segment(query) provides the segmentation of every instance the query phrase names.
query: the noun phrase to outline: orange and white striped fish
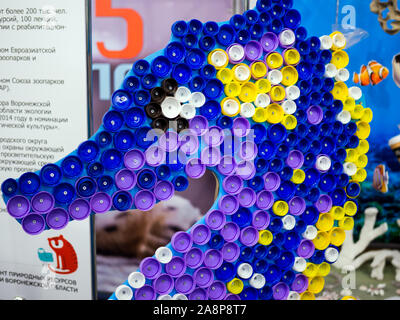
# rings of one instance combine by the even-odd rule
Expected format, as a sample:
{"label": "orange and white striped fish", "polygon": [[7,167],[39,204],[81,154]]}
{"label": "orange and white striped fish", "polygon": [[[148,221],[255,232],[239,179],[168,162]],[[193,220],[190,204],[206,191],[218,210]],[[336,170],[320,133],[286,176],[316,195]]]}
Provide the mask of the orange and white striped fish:
{"label": "orange and white striped fish", "polygon": [[375,61],[370,61],[367,66],[363,65],[362,66],[359,74],[354,73],[353,78],[353,82],[356,84],[360,84],[361,86],[376,85],[386,79],[389,74],[389,69],[381,64]]}

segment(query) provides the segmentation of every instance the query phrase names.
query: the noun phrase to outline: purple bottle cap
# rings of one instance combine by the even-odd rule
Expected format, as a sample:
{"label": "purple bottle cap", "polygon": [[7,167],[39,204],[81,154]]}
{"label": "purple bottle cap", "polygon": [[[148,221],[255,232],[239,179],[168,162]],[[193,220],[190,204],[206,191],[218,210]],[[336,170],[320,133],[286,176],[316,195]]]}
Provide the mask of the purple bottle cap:
{"label": "purple bottle cap", "polygon": [[204,164],[210,167],[212,167],[217,166],[220,162],[221,158],[221,154],[219,148],[213,147],[207,147],[203,149],[201,153],[201,160],[202,164]]}
{"label": "purple bottle cap", "polygon": [[274,199],[273,194],[269,191],[263,190],[257,194],[257,198],[256,203],[257,207],[262,210],[268,210],[273,207]]}
{"label": "purple bottle cap", "polygon": [[220,146],[224,140],[224,134],[221,128],[216,126],[213,126],[208,129],[208,130],[204,135],[203,137],[205,144],[213,147]]}
{"label": "purple bottle cap", "polygon": [[152,286],[146,285],[144,285],[144,286],[140,288],[135,291],[135,300],[155,300],[156,296],[156,293]]}
{"label": "purple bottle cap", "polygon": [[214,300],[222,300],[225,298],[226,294],[226,287],[224,283],[220,281],[216,280],[218,281],[214,281],[208,289],[208,295],[209,299]]}
{"label": "purple bottle cap", "polygon": [[244,160],[250,161],[255,159],[258,153],[258,149],[256,144],[254,142],[250,141],[245,141],[241,143],[239,151],[239,157]]}
{"label": "purple bottle cap", "polygon": [[124,157],[124,163],[125,167],[131,170],[135,171],[140,169],[144,166],[145,162],[145,156],[143,152],[139,150],[134,149],[127,152]]}
{"label": "purple bottle cap", "polygon": [[221,197],[219,201],[219,208],[224,214],[229,215],[233,215],[239,208],[239,203],[238,199],[234,196],[230,195],[225,195]]}
{"label": "purple bottle cap", "polygon": [[161,274],[155,279],[153,283],[153,287],[157,293],[161,295],[168,294],[173,290],[174,286],[174,279],[170,276],[166,274]]}
{"label": "purple bottle cap", "polygon": [[297,251],[298,256],[303,258],[308,259],[314,254],[315,248],[314,244],[311,240],[303,239],[300,243],[298,248]]}
{"label": "purple bottle cap", "polygon": [[276,300],[286,300],[289,294],[290,290],[287,284],[281,282],[273,286],[273,298]]}
{"label": "purple bottle cap", "polygon": [[286,164],[293,169],[299,169],[303,166],[304,162],[304,157],[303,153],[297,150],[292,150],[289,154],[286,160]]}
{"label": "purple bottle cap", "polygon": [[226,222],[226,218],[223,212],[222,212],[218,210],[213,210],[209,212],[208,212],[206,216],[205,217],[205,221],[208,226],[213,230],[220,230],[224,226]]}
{"label": "purple bottle cap", "polygon": [[305,275],[301,274],[297,274],[291,286],[291,289],[299,293],[302,293],[307,290],[308,286],[308,279]]}
{"label": "purple bottle cap", "polygon": [[204,255],[204,266],[211,269],[215,269],[219,268],[222,264],[223,262],[223,258],[222,253],[218,250],[212,249],[210,249],[206,251]]}
{"label": "purple bottle cap", "polygon": [[316,125],[320,123],[322,121],[323,117],[323,111],[321,107],[316,105],[312,106],[310,106],[307,110],[307,116],[308,122],[314,125]]}
{"label": "purple bottle cap", "polygon": [[33,210],[39,213],[46,213],[53,209],[55,201],[53,195],[47,192],[43,191],[38,193],[34,196],[32,197],[31,201],[31,205]]}
{"label": "purple bottle cap", "polygon": [[18,195],[9,199],[7,203],[7,210],[10,215],[15,218],[22,218],[26,216],[30,211],[30,203],[29,201],[26,197]]}
{"label": "purple bottle cap", "polygon": [[173,257],[170,262],[165,265],[165,269],[167,273],[173,277],[178,277],[184,274],[186,270],[186,265],[184,260],[180,257]]}
{"label": "purple bottle cap", "polygon": [[194,243],[198,245],[203,245],[207,243],[210,240],[211,236],[211,232],[209,228],[205,225],[201,224],[194,225],[191,231],[192,238]]}
{"label": "purple bottle cap", "polygon": [[245,59],[245,51],[242,45],[237,43],[234,43],[228,47],[226,51],[228,54],[230,63],[235,64],[237,64],[243,62]]}
{"label": "purple bottle cap", "polygon": [[168,131],[163,134],[162,134],[158,140],[158,144],[161,149],[168,152],[172,152],[177,150],[179,146],[179,138],[178,134],[174,131]]}
{"label": "purple bottle cap", "polygon": [[224,175],[231,175],[236,169],[236,162],[234,158],[230,156],[223,156],[221,160],[217,167],[219,172]]}
{"label": "purple bottle cap", "polygon": [[234,262],[239,258],[240,254],[240,248],[236,243],[232,242],[226,242],[221,250],[223,257],[224,260],[228,262]]}
{"label": "purple bottle cap", "polygon": [[192,236],[186,232],[182,231],[178,231],[180,232],[177,232],[172,236],[171,243],[172,246],[175,251],[182,253],[189,251],[192,246],[193,242]]}
{"label": "purple bottle cap", "polygon": [[239,117],[234,119],[232,127],[232,131],[234,135],[241,138],[246,136],[250,133],[250,129],[251,127],[250,123],[247,119],[242,117]]}
{"label": "purple bottle cap", "polygon": [[61,208],[56,208],[49,212],[46,216],[46,222],[49,227],[53,229],[58,230],[65,228],[69,221],[69,216],[66,210],[65,210]]}
{"label": "purple bottle cap", "polygon": [[263,53],[263,48],[259,41],[251,40],[246,44],[244,48],[245,50],[245,56],[247,60],[252,61],[258,60],[262,55]]}
{"label": "purple bottle cap", "polygon": [[106,193],[102,192],[98,193],[96,193],[90,200],[90,206],[93,211],[98,214],[104,213],[109,211],[111,208],[112,204],[112,200],[110,196]]}
{"label": "purple bottle cap", "polygon": [[204,116],[198,115],[197,115],[189,121],[189,128],[193,130],[198,136],[201,136],[205,134],[208,130],[208,120]]}
{"label": "purple bottle cap", "polygon": [[84,199],[75,199],[77,200],[73,201],[69,207],[69,214],[72,219],[77,220],[83,220],[87,218],[90,215],[91,211],[89,202]]}
{"label": "purple bottle cap", "polygon": [[269,226],[270,222],[270,216],[267,211],[259,210],[253,213],[252,224],[257,230],[264,230]]}
{"label": "purple bottle cap", "polygon": [[243,188],[243,181],[239,176],[233,175],[231,176],[229,176],[224,179],[222,184],[224,191],[228,193],[229,194],[235,195],[239,193]]}
{"label": "purple bottle cap", "polygon": [[221,230],[220,233],[226,242],[233,242],[237,240],[239,238],[240,234],[240,229],[238,225],[236,223],[232,222],[227,222]]}
{"label": "purple bottle cap", "polygon": [[194,272],[193,277],[198,287],[202,288],[206,288],[210,286],[213,282],[214,280],[214,276],[212,270],[203,267],[198,269]]}
{"label": "purple bottle cap", "polygon": [[185,168],[185,172],[190,178],[197,179],[201,178],[205,173],[206,169],[206,165],[202,164],[200,159],[196,158],[193,158],[189,160]]}
{"label": "purple bottle cap", "polygon": [[31,235],[36,235],[41,233],[46,227],[45,219],[40,215],[35,213],[33,213],[24,217],[22,221],[22,227],[25,232]]}
{"label": "purple bottle cap", "polygon": [[162,149],[160,147],[154,146],[150,146],[145,152],[145,156],[146,162],[149,166],[156,167],[166,162],[166,152]]}
{"label": "purple bottle cap", "polygon": [[300,197],[296,196],[289,201],[289,211],[291,215],[298,216],[302,214],[305,211],[306,207],[306,203],[304,199]]}
{"label": "purple bottle cap", "polygon": [[115,178],[115,183],[117,187],[121,190],[125,190],[126,191],[130,190],[134,188],[137,180],[136,175],[133,171],[127,169],[123,169],[116,173]]}
{"label": "purple bottle cap", "polygon": [[195,131],[190,129],[189,129],[182,131],[179,136],[180,147],[180,151],[184,153],[185,154],[189,155],[193,154],[197,152],[199,147],[199,139]]}
{"label": "purple bottle cap", "polygon": [[234,300],[238,301],[241,300],[239,296],[238,295],[229,293],[229,294],[226,295],[224,299],[225,300]]}
{"label": "purple bottle cap", "polygon": [[237,197],[239,201],[240,206],[248,208],[252,207],[255,203],[257,198],[256,194],[254,190],[250,188],[244,188],[238,195]]}
{"label": "purple bottle cap", "polygon": [[163,201],[168,200],[172,198],[174,194],[174,187],[172,183],[168,181],[158,181],[154,188],[154,194],[157,200]]}
{"label": "purple bottle cap", "polygon": [[208,295],[206,290],[202,288],[196,288],[189,296],[189,300],[199,300],[201,301],[208,300]]}
{"label": "purple bottle cap", "polygon": [[279,40],[277,35],[276,34],[271,32],[266,32],[262,37],[260,41],[262,47],[265,52],[268,53],[273,51],[276,50],[279,44]]}
{"label": "purple bottle cap", "polygon": [[245,228],[241,231],[240,238],[240,242],[244,245],[250,247],[254,246],[258,241],[259,237],[259,232],[253,227],[250,226]]}
{"label": "purple bottle cap", "polygon": [[140,271],[146,278],[150,279],[154,279],[158,277],[161,273],[162,269],[160,262],[156,259],[152,257],[148,257],[144,259],[143,259],[140,264]]}
{"label": "purple bottle cap", "polygon": [[135,205],[137,209],[144,211],[148,211],[152,209],[154,206],[156,202],[156,198],[153,192],[146,190],[140,190],[140,191],[136,193],[134,200]]}
{"label": "purple bottle cap", "polygon": [[196,247],[192,247],[184,256],[185,262],[187,267],[194,269],[195,269],[200,266],[203,262],[204,258],[204,255],[202,250]]}
{"label": "purple bottle cap", "polygon": [[242,179],[247,180],[248,180],[254,177],[256,173],[256,169],[253,161],[242,161],[238,163],[236,169],[236,174],[240,176]]}
{"label": "purple bottle cap", "polygon": [[322,194],[319,198],[315,203],[315,207],[317,208],[319,212],[324,213],[328,212],[331,210],[333,203],[332,198],[328,195]]}
{"label": "purple bottle cap", "polygon": [[268,172],[263,176],[264,182],[264,186],[265,190],[272,192],[275,192],[279,187],[281,183],[281,181],[280,176],[276,173],[272,172]]}
{"label": "purple bottle cap", "polygon": [[185,274],[176,279],[175,284],[175,288],[177,292],[187,295],[191,293],[192,293],[196,286],[196,284],[192,276],[187,274]]}

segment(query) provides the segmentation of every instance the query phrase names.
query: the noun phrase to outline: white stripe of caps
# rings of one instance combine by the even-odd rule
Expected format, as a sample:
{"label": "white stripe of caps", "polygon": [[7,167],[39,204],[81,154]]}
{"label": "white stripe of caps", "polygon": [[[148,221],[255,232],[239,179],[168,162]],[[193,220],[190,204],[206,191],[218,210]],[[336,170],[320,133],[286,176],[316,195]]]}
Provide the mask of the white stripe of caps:
{"label": "white stripe of caps", "polygon": [[316,163],[315,165],[318,170],[322,172],[325,172],[329,170],[331,166],[331,159],[327,156],[319,156],[317,159]]}
{"label": "white stripe of caps", "polygon": [[180,86],[182,87],[178,87],[177,91],[175,93],[175,97],[179,102],[183,103],[188,102],[191,96],[191,90],[186,87]]}
{"label": "white stripe of caps", "polygon": [[227,53],[228,53],[229,57],[230,58],[232,62],[236,62],[240,61],[244,58],[245,54],[245,51],[242,45],[238,44],[234,44],[236,45],[232,45],[232,46]]}
{"label": "white stripe of caps", "polygon": [[225,53],[219,50],[217,51],[215,51],[211,56],[211,61],[214,66],[218,68],[223,67],[229,61],[227,61],[228,59]]}
{"label": "white stripe of caps", "polygon": [[340,33],[333,35],[333,43],[336,47],[341,48],[346,46],[346,39],[344,35]]}
{"label": "white stripe of caps", "polygon": [[330,63],[329,63],[325,65],[325,72],[324,76],[328,78],[332,78],[336,77],[336,76],[338,72],[337,68],[334,64]]}
{"label": "white stripe of caps", "polygon": [[352,176],[356,174],[357,170],[357,165],[351,162],[346,162],[343,166],[343,170],[348,176]]}
{"label": "white stripe of caps", "polygon": [[156,299],[159,300],[172,300],[172,297],[170,295],[166,294],[165,295],[161,295]]}
{"label": "white stripe of caps", "polygon": [[240,114],[242,117],[249,118],[253,117],[255,113],[255,108],[253,104],[251,103],[244,103],[241,105],[241,109]]}
{"label": "white stripe of caps", "polygon": [[356,101],[361,99],[362,95],[362,90],[358,87],[354,86],[349,88],[349,96],[355,99]]}
{"label": "white stripe of caps", "polygon": [[271,101],[270,97],[266,94],[265,93],[261,93],[257,95],[255,102],[254,102],[257,107],[265,108],[269,105]]}
{"label": "white stripe of caps", "polygon": [[230,115],[232,116],[237,114],[238,113],[240,109],[240,105],[236,100],[232,99],[227,99],[224,103],[222,107],[225,114]]}
{"label": "white stripe of caps", "polygon": [[300,300],[300,294],[294,291],[290,291],[288,296],[287,300]]}
{"label": "white stripe of caps", "polygon": [[188,297],[187,299],[186,295],[178,293],[176,294],[172,297],[172,300],[188,300]]}
{"label": "white stripe of caps", "polygon": [[285,113],[290,115],[294,114],[297,110],[297,106],[295,102],[292,100],[285,100],[281,105]]}
{"label": "white stripe of caps", "polygon": [[201,107],[205,104],[206,100],[206,99],[203,93],[199,92],[193,92],[189,100],[189,103],[196,107],[196,108],[200,108]]}
{"label": "white stripe of caps", "polygon": [[283,228],[286,230],[290,230],[294,229],[294,228],[296,224],[296,219],[291,215],[287,215],[281,219],[283,224]]}
{"label": "white stripe of caps", "polygon": [[312,225],[308,225],[306,229],[302,235],[305,239],[310,240],[312,240],[316,238],[318,231],[316,227]]}
{"label": "white stripe of caps", "polygon": [[305,259],[301,257],[296,257],[292,269],[297,272],[302,272],[306,269],[307,263]]}
{"label": "white stripe of caps", "polygon": [[262,274],[256,273],[251,277],[250,281],[249,279],[249,284],[256,289],[260,289],[264,287],[266,283],[266,279],[265,278]]}
{"label": "white stripe of caps", "polygon": [[128,277],[128,282],[131,287],[135,289],[138,289],[144,286],[145,284],[146,279],[144,275],[140,272],[132,272]]}
{"label": "white stripe of caps", "polygon": [[321,50],[328,50],[332,48],[333,44],[333,39],[329,36],[325,35],[321,37],[320,38],[321,46]]}
{"label": "white stripe of caps", "polygon": [[176,118],[180,113],[182,109],[182,105],[181,104],[176,98],[172,97],[168,97],[162,102],[161,106],[162,112],[164,116],[170,119]]}
{"label": "white stripe of caps", "polygon": [[279,38],[280,43],[284,46],[290,46],[294,43],[296,39],[295,35],[293,31],[289,29],[285,29],[287,30],[284,30],[280,33]]}
{"label": "white stripe of caps", "polygon": [[182,106],[182,110],[180,114],[183,118],[190,119],[192,119],[196,114],[196,109],[193,105],[189,104],[185,104]]}
{"label": "white stripe of caps", "polygon": [[274,69],[270,71],[267,76],[268,80],[270,81],[272,85],[276,85],[280,83],[283,79],[283,77],[282,72],[276,69]]}
{"label": "white stripe of caps", "polygon": [[247,263],[244,263],[240,264],[237,270],[237,273],[240,278],[244,279],[248,279],[252,276],[253,272],[253,269],[251,265]]}
{"label": "white stripe of caps", "polygon": [[342,110],[336,117],[336,120],[340,121],[343,124],[348,124],[351,120],[351,114],[350,112],[346,110]]}
{"label": "white stripe of caps", "polygon": [[336,81],[341,82],[345,82],[349,80],[350,76],[350,72],[345,68],[341,68],[343,69],[339,69],[337,74],[335,78]]}
{"label": "white stripe of caps", "polygon": [[160,247],[156,250],[155,255],[155,257],[160,263],[165,264],[170,262],[173,256],[172,252],[169,248],[165,247]]}
{"label": "white stripe of caps", "polygon": [[128,286],[124,285],[120,285],[115,291],[115,295],[118,300],[132,300],[133,296],[133,292],[131,288]]}
{"label": "white stripe of caps", "polygon": [[299,98],[301,93],[299,87],[294,85],[291,85],[293,86],[286,87],[286,96],[288,100],[295,100]]}
{"label": "white stripe of caps", "polygon": [[336,249],[332,247],[330,247],[325,250],[325,257],[328,262],[332,263],[336,261],[338,259],[339,255],[339,251]]}
{"label": "white stripe of caps", "polygon": [[235,69],[234,76],[238,81],[245,81],[250,78],[251,73],[250,69],[248,66],[242,65],[237,65],[239,66]]}

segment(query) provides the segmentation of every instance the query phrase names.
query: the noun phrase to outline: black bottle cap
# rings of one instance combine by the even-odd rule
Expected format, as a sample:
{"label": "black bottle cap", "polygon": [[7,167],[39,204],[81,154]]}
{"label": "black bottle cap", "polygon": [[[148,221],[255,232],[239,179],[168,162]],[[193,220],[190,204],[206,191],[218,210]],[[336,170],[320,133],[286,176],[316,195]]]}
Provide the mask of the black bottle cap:
{"label": "black bottle cap", "polygon": [[174,95],[178,88],[178,84],[176,80],[172,78],[169,78],[162,81],[162,87],[168,96],[169,95]]}
{"label": "black bottle cap", "polygon": [[161,106],[159,104],[152,102],[153,103],[149,103],[145,108],[146,115],[150,118],[153,119],[159,118],[161,116],[162,112]]}
{"label": "black bottle cap", "polygon": [[156,103],[161,104],[164,100],[166,96],[166,93],[164,89],[160,87],[156,87],[152,89],[150,93],[151,95],[151,101]]}

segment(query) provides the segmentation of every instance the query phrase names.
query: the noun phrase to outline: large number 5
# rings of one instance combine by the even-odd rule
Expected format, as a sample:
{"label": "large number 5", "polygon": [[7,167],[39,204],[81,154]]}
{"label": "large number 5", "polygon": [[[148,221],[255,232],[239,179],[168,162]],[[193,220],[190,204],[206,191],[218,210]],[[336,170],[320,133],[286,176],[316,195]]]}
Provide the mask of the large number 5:
{"label": "large number 5", "polygon": [[125,49],[114,51],[106,49],[106,48],[103,42],[97,42],[98,49],[104,57],[114,59],[131,59],[137,56],[141,51],[143,44],[143,22],[141,17],[134,9],[118,9],[112,8],[112,0],[96,0],[96,10],[95,12],[97,17],[118,17],[122,18],[126,21],[127,35],[127,43]]}

